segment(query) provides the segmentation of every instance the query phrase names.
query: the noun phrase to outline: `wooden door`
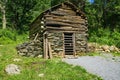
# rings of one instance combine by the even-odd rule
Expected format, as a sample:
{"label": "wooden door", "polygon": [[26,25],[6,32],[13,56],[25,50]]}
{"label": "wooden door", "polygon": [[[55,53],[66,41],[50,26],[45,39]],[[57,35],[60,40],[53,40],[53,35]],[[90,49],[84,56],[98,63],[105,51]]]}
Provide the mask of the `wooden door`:
{"label": "wooden door", "polygon": [[74,51],[73,36],[73,33],[64,33],[64,51],[65,55],[73,55]]}

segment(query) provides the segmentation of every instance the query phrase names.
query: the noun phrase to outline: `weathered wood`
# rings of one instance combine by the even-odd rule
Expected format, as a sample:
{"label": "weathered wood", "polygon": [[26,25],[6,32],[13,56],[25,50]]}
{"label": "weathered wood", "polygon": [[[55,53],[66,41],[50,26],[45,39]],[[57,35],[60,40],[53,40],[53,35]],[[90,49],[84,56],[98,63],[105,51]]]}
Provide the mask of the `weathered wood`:
{"label": "weathered wood", "polygon": [[[59,26],[57,27],[62,26],[71,26],[76,27],[74,23],[73,25],[66,22],[61,21],[57,22],[59,21],[46,21],[46,26],[57,26],[55,27]],[[84,25],[82,24],[86,24],[83,22],[83,23],[81,22],[82,23],[78,23]],[[76,24],[77,24],[77,23],[76,22]]]}
{"label": "weathered wood", "polygon": [[[86,50],[87,42],[87,36],[83,36],[87,33],[88,30],[87,25],[87,20],[84,14],[84,13],[81,12],[74,6],[70,4],[64,4],[64,3],[62,4],[54,7],[42,13],[34,22],[31,26],[30,29],[30,36],[33,40],[36,39],[37,34],[41,34],[40,33],[40,29],[41,29],[40,25],[44,25],[44,36],[43,40],[44,46],[44,58],[47,59],[52,57],[51,52],[60,54],[63,50],[63,57],[65,55],[65,51],[68,52],[69,52],[75,56],[76,54],[76,52],[84,52]],[[72,37],[72,38],[67,35],[64,40],[64,33],[69,33],[73,34]],[[56,33],[63,33],[63,36],[61,36],[58,34]],[[66,49],[64,46],[65,44],[67,47]],[[41,20],[43,21],[41,24]],[[64,41],[65,39],[66,43]],[[40,37],[39,35],[37,36]],[[68,44],[69,43],[71,44]]]}
{"label": "weathered wood", "polygon": [[69,15],[76,15],[76,12],[72,10],[69,10],[60,8],[55,12],[59,12],[66,13]]}
{"label": "weathered wood", "polygon": [[56,12],[51,12],[51,14],[58,16],[66,16],[68,14],[64,13]]}
{"label": "weathered wood", "polygon": [[35,41],[37,38],[39,34],[37,33],[33,41]]}
{"label": "weathered wood", "polygon": [[48,59],[48,43],[47,34],[44,34],[44,59]]}
{"label": "weathered wood", "polygon": [[48,48],[49,52],[49,58],[52,59],[52,55],[51,46],[50,42],[48,42],[48,46],[49,50]]}
{"label": "weathered wood", "polygon": [[52,19],[56,19],[69,20],[82,20],[80,19],[84,20],[86,20],[81,18],[83,17],[79,16],[72,16],[74,15],[70,16],[59,16],[51,15],[47,14],[46,16],[45,14],[45,19],[54,18]]}
{"label": "weathered wood", "polygon": [[59,30],[55,29],[57,30],[53,29],[55,30],[51,29],[47,29],[45,30],[52,33],[59,32],[64,32],[62,33],[67,32],[69,32],[74,33],[74,32],[83,34],[87,32],[76,30],[64,30],[66,29],[62,30]]}
{"label": "weathered wood", "polygon": [[46,50],[46,46],[45,48],[46,44],[45,41],[46,43],[45,38],[45,33],[43,36],[43,54],[44,52],[43,56],[45,60],[46,58],[46,52],[45,54]]}
{"label": "weathered wood", "polygon": [[72,15],[76,15],[76,13],[68,12],[70,13],[63,11],[54,11],[52,12],[51,13],[51,14],[59,16],[63,16]]}
{"label": "weathered wood", "polygon": [[76,47],[75,42],[75,33],[73,33],[73,47],[74,51],[73,49],[73,55],[76,56],[76,52],[75,49],[76,48],[75,45]]}
{"label": "weathered wood", "polygon": [[70,8],[68,9],[59,8],[58,10],[57,8],[57,11],[61,11],[68,12],[76,13],[76,11],[74,11]]}
{"label": "weathered wood", "polygon": [[89,31],[85,28],[75,28],[64,26],[66,27],[62,27],[56,28],[58,27],[53,27],[47,26],[46,29],[49,30],[60,30],[58,31],[62,30],[66,30],[71,31],[71,30],[76,31],[86,31],[84,32]]}
{"label": "weathered wood", "polygon": [[63,41],[62,39],[63,45],[63,58],[65,58],[65,50],[64,43],[65,45],[64,40],[64,33],[62,33]]}
{"label": "weathered wood", "polygon": [[53,22],[51,21],[56,22],[60,22],[73,24],[85,24],[85,20],[81,19],[77,20],[70,19],[72,20],[68,19],[65,19],[67,20],[63,19],[57,18],[59,19],[45,19],[47,20],[45,21],[50,23],[50,21]]}

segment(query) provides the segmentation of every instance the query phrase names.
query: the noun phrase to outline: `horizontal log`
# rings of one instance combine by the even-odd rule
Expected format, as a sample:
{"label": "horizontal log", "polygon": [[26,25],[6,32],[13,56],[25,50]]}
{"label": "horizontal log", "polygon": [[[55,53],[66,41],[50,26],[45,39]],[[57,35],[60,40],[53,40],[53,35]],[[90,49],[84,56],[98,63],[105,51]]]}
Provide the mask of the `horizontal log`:
{"label": "horizontal log", "polygon": [[73,11],[72,8],[68,8],[64,9],[63,8],[60,8],[56,10],[63,11],[70,12],[74,12],[75,13],[77,11]]}
{"label": "horizontal log", "polygon": [[[72,23],[71,24],[67,22],[64,22],[64,21],[50,21],[48,20],[46,21],[46,24],[47,26],[49,25],[49,26],[73,26],[73,27],[76,27],[76,25],[73,24]],[[79,24],[85,25],[85,22],[79,22]],[[77,25],[78,23],[76,23]],[[78,25],[77,26],[78,26]]]}
{"label": "horizontal log", "polygon": [[69,14],[57,12],[51,12],[51,14],[59,16],[65,16]]}
{"label": "horizontal log", "polygon": [[74,10],[70,7],[61,7],[61,9],[72,10]]}
{"label": "horizontal log", "polygon": [[87,30],[83,28],[78,28],[80,29],[76,28],[65,28],[67,27],[63,28],[64,27],[59,28],[53,27],[48,27],[47,25],[46,29],[48,30],[52,29],[53,30],[69,30],[78,31],[82,31],[86,32]]}
{"label": "horizontal log", "polygon": [[49,18],[47,19],[51,18],[56,19],[57,18],[58,19],[71,20],[80,20],[78,19],[82,20],[80,19],[84,20],[86,20],[81,18],[83,17],[79,16],[60,16],[50,15],[46,14],[48,15],[45,15],[45,19]]}
{"label": "horizontal log", "polygon": [[76,13],[70,13],[72,12],[68,13],[70,12],[58,11],[52,11],[51,14],[61,16],[72,15],[76,15]]}
{"label": "horizontal log", "polygon": [[60,8],[56,11],[60,12],[64,12],[69,14],[73,14],[76,15],[76,12],[72,10],[68,9],[70,10]]}
{"label": "horizontal log", "polygon": [[79,17],[74,17],[68,16],[56,17],[52,16],[50,17],[46,17],[45,21],[46,20],[59,20],[63,21],[61,20],[72,21],[76,21],[74,22],[78,21],[76,22],[80,21],[83,21],[88,22],[86,20]]}
{"label": "horizontal log", "polygon": [[80,23],[85,24],[85,20],[83,19],[78,19],[80,20],[75,19],[77,20],[71,19],[63,19],[59,18],[53,19],[54,18],[49,19],[51,18],[48,19],[47,17],[46,22],[49,21],[53,21],[66,23],[75,24],[82,24]]}
{"label": "horizontal log", "polygon": [[[59,28],[64,28],[67,29],[67,28],[85,29],[85,30],[88,30],[88,28],[86,26],[82,26],[82,25],[70,25],[70,24],[67,24],[67,25],[60,25],[58,26],[58,24],[56,24],[56,26],[54,24],[53,25],[45,25],[48,26],[46,28],[50,26],[50,27],[53,27],[54,28],[54,27],[59,29]],[[54,26],[53,26],[54,25]]]}
{"label": "horizontal log", "polygon": [[73,30],[59,30],[55,29],[57,30],[53,29],[55,30],[49,29],[45,29],[46,32],[46,30],[50,33],[56,32],[54,33],[61,32],[65,32],[78,33],[82,33],[80,34],[87,33],[85,31],[81,31]]}

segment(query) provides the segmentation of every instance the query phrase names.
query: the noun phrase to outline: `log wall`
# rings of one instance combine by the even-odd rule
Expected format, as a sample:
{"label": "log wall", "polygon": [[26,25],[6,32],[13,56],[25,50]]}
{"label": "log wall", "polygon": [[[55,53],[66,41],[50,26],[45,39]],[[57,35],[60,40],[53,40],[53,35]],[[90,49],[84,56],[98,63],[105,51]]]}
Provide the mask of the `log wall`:
{"label": "log wall", "polygon": [[[64,39],[63,34],[67,32],[69,33],[73,33],[75,38],[74,41],[75,46],[74,49],[75,47],[75,52],[77,53],[86,52],[87,50],[87,33],[88,29],[87,25],[87,21],[86,17],[81,13],[77,11],[79,10],[74,9],[73,6],[67,5],[68,4],[63,4],[61,5],[54,9],[55,8],[51,8],[51,9],[46,11],[43,13],[42,14],[42,18],[41,16],[37,18],[37,20],[31,25],[30,30],[30,38],[32,41],[37,33],[40,35],[37,38],[39,41],[42,37],[43,39],[43,41],[41,40],[42,45],[44,41],[44,45],[45,44],[44,48],[43,46],[44,50],[44,54],[49,52],[45,49],[46,48],[45,46],[49,44],[46,44],[48,43],[52,44],[48,47],[51,47],[51,52],[54,53],[58,54],[60,53],[64,53]],[[47,36],[46,40],[47,38],[47,43],[45,43],[46,41],[43,37],[43,34],[46,33],[47,31]],[[43,32],[41,32],[41,26],[44,26]],[[40,23],[43,22],[45,23]]]}

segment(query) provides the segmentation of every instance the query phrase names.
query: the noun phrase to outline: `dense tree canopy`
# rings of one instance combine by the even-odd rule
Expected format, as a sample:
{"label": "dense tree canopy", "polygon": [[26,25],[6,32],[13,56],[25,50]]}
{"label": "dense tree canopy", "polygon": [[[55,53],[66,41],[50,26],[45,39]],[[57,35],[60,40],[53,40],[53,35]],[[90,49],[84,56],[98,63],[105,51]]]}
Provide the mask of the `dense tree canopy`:
{"label": "dense tree canopy", "polygon": [[[3,6],[4,1],[6,1],[4,5],[5,7],[4,9],[5,11],[6,12],[4,17],[6,18],[7,24],[7,28],[11,28],[16,30],[20,32],[23,32],[28,30],[29,28],[29,24],[42,12],[50,7],[63,2],[66,1],[66,0],[22,0],[0,0],[0,4],[2,4]],[[120,22],[119,24],[120,18],[120,4],[119,0],[96,0],[92,1],[92,3],[88,2],[91,0],[67,0],[68,1],[72,2],[75,5],[80,9],[85,12],[88,18],[89,26],[89,28],[99,28],[97,27],[110,28],[112,30],[114,30],[116,28],[120,29]],[[0,11],[0,28],[4,27],[1,25],[6,21],[2,21],[3,19],[3,13],[1,8]]]}

